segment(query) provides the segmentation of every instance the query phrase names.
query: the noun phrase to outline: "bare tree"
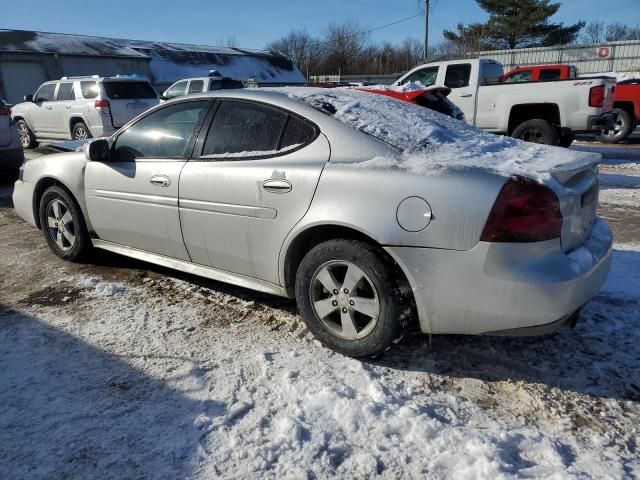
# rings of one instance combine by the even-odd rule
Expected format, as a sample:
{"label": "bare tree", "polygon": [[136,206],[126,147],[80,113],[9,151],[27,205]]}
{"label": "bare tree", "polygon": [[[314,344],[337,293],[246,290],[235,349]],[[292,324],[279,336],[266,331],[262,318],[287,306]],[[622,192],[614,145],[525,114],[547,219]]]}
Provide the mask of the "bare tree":
{"label": "bare tree", "polygon": [[346,74],[357,73],[355,67],[359,56],[365,48],[369,39],[369,35],[356,21],[349,21],[341,24],[331,23],[326,30],[322,42],[324,53],[324,65],[325,71]]}
{"label": "bare tree", "polygon": [[584,43],[600,43],[604,41],[605,37],[605,23],[602,21],[596,21],[594,22],[590,22],[585,28],[581,35],[580,40]]}
{"label": "bare tree", "polygon": [[320,41],[314,38],[305,30],[293,30],[280,39],[272,42],[267,45],[267,49],[275,53],[278,53],[288,58],[305,74],[311,73],[315,73],[314,69],[322,55],[320,45]]}

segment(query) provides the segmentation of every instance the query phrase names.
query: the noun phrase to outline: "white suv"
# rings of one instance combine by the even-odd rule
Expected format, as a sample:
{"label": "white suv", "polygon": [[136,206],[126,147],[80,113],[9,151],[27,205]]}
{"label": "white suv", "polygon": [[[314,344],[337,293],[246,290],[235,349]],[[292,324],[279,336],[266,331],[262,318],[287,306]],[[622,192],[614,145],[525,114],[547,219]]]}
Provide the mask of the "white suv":
{"label": "white suv", "polygon": [[228,89],[240,89],[245,87],[241,81],[219,75],[216,70],[207,77],[200,77],[184,79],[174,83],[161,95],[161,100],[167,100],[189,94],[199,93],[217,90]]}
{"label": "white suv", "polygon": [[157,94],[146,78],[137,76],[118,76],[112,77],[89,76],[85,77],[64,77],[59,80],[46,82],[40,86],[34,95],[25,95],[25,101],[13,107],[12,115],[18,126],[21,141],[23,148],[33,148],[41,139],[65,139],[80,140],[93,137],[109,136],[136,116],[160,102]]}

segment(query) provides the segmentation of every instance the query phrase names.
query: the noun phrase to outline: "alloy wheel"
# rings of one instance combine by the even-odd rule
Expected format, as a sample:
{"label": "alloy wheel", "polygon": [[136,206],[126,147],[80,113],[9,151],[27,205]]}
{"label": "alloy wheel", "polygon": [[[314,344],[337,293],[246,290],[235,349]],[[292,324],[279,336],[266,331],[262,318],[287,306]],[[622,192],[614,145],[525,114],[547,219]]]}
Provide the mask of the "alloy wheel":
{"label": "alloy wheel", "polygon": [[74,139],[77,140],[84,140],[89,138],[87,130],[82,125],[78,126],[74,129]]}
{"label": "alloy wheel", "polygon": [[54,199],[47,205],[47,213],[48,233],[50,237],[62,251],[66,252],[72,249],[76,241],[76,225],[71,211],[65,203],[58,199]]}
{"label": "alloy wheel", "polygon": [[352,340],[365,337],[374,329],[378,322],[381,308],[377,291],[369,276],[352,262],[338,260],[325,263],[318,268],[312,278],[310,288],[310,295],[314,312],[324,326],[335,335],[341,338]]}
{"label": "alloy wheel", "polygon": [[18,122],[18,132],[21,144],[23,148],[27,148],[29,147],[31,143],[30,134],[28,130],[28,128],[24,123],[20,122],[19,124]]}

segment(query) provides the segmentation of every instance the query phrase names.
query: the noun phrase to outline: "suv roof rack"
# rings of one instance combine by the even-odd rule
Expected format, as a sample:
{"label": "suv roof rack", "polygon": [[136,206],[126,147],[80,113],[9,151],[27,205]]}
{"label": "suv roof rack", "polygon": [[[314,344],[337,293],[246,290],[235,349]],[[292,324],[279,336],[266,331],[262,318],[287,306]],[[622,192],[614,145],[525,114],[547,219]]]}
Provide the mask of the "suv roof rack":
{"label": "suv roof rack", "polygon": [[98,75],[84,75],[80,76],[64,76],[59,80],[63,80],[82,79],[88,78],[97,79],[101,77]]}

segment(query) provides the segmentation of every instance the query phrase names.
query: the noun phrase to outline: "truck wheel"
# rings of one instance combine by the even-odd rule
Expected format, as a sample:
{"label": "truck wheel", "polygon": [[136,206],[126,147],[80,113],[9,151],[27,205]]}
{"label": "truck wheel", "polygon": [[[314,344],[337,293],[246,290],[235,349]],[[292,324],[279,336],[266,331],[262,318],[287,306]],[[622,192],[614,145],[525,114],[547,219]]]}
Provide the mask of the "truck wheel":
{"label": "truck wheel", "polygon": [[601,134],[596,136],[598,140],[604,143],[614,144],[622,141],[630,135],[634,127],[634,123],[630,113],[626,110],[617,108],[612,111],[618,114],[618,119],[613,130],[605,131],[603,130]]}
{"label": "truck wheel", "polygon": [[36,138],[33,132],[24,120],[19,120],[17,123],[17,127],[20,141],[23,148],[28,149],[37,147],[38,143],[37,144]]}
{"label": "truck wheel", "polygon": [[406,307],[393,271],[377,249],[368,244],[353,240],[330,240],[318,245],[308,252],[298,268],[295,285],[296,298],[299,310],[309,330],[323,345],[341,354],[353,357],[365,357],[380,354],[399,341],[405,332],[409,317],[403,314]]}
{"label": "truck wheel", "polygon": [[548,121],[541,119],[532,119],[522,123],[515,128],[512,133],[512,137],[517,138],[532,143],[542,144],[556,146],[560,145],[560,134],[557,128],[553,127]]}
{"label": "truck wheel", "polygon": [[92,138],[90,131],[84,122],[77,122],[72,129],[72,140],[83,140],[87,139]]}

